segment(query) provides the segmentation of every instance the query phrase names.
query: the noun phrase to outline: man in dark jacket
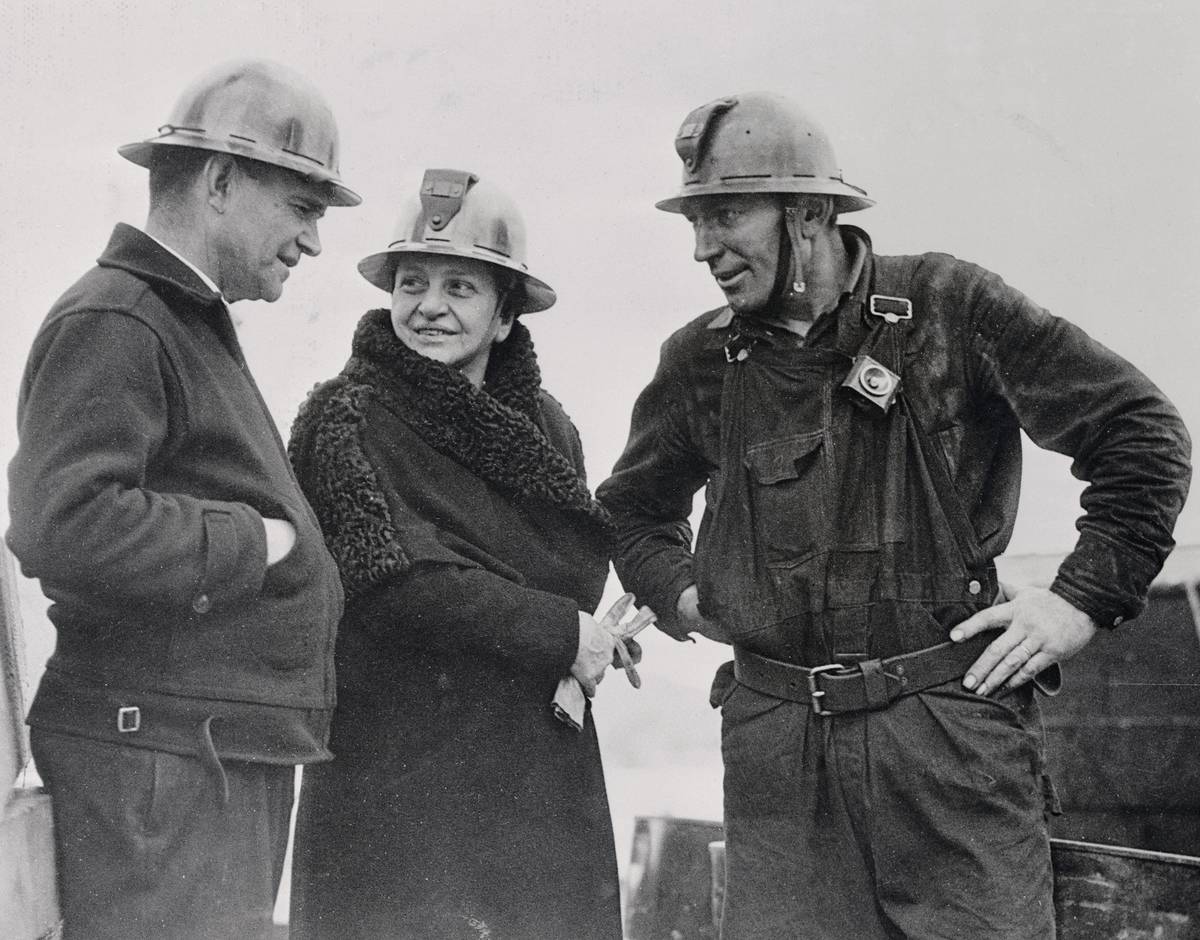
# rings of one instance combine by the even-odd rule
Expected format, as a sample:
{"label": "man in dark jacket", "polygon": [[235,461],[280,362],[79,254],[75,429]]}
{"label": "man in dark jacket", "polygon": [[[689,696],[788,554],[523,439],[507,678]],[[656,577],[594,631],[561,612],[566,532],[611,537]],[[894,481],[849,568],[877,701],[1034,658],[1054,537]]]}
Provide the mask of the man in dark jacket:
{"label": "man in dark jacket", "polygon": [[360,198],[340,183],[334,118],[317,91],[280,65],[251,61],[222,65],[186,90],[157,138],[119,148],[123,156],[150,169],[150,209],[145,231],[119,224],[98,263],[53,306],[35,340],[20,391],[18,451],[10,466],[11,546],[27,575],[39,578],[59,637],[29,715],[35,760],[53,800],[61,903],[67,938],[267,937],[287,839],[295,764],[328,759],[327,730],[333,700],[332,649],[343,602],[338,573],[294,477],[278,432],[243,358],[226,303],[249,299],[277,300],[290,267],[321,250],[316,225],[328,205],[356,205]]}
{"label": "man in dark jacket", "polygon": [[[728,878],[723,927],[725,939],[755,937],[885,938],[896,937],[1049,938],[1054,932],[1046,802],[1051,803],[1033,689],[1057,680],[1057,664],[1142,610],[1147,587],[1173,545],[1171,531],[1187,492],[1190,442],[1178,414],[1157,388],[1133,366],[982,269],[942,254],[880,258],[863,230],[837,224],[837,214],[871,206],[864,192],[842,181],[829,141],[814,122],[783,98],[751,93],[711,102],[688,115],[674,143],[685,166],[682,191],[658,207],[685,215],[695,230],[695,259],[708,265],[729,304],[689,322],[665,343],[657,373],[636,404],[627,449],[599,493],[620,528],[618,573],[678,639],[696,632],[733,645],[734,659],[717,673],[712,702],[722,707]],[[1012,534],[1019,487],[1021,429],[1036,443],[1074,458],[1073,473],[1086,480],[1079,539],[1050,588],[1002,593],[993,564]],[[693,493],[706,486],[706,508],[694,553],[688,519]]]}

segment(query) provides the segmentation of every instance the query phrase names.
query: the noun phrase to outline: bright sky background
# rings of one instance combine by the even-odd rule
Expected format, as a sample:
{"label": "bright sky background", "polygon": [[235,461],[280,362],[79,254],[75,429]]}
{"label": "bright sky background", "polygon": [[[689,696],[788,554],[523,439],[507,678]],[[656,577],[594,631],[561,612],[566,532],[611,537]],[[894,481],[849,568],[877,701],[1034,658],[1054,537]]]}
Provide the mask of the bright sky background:
{"label": "bright sky background", "polygon": [[[187,82],[218,61],[241,56],[273,57],[305,73],[328,97],[342,126],[343,177],[366,198],[358,209],[332,209],[322,226],[324,253],[295,269],[280,303],[238,305],[248,357],[279,422],[286,428],[308,388],[341,368],[357,317],[387,299],[358,276],[354,263],[387,243],[399,201],[428,165],[468,169],[495,180],[524,207],[533,272],[558,289],[559,306],[530,317],[547,387],[563,402],[582,432],[593,484],[604,478],[623,445],[632,401],[652,372],[660,342],[678,325],[722,301],[716,286],[693,260],[687,224],[652,207],[679,183],[672,136],[688,110],[715,97],[755,88],[790,93],[826,125],[848,181],[866,188],[879,205],[846,218],[869,229],[881,254],[942,250],[982,264],[1139,364],[1169,393],[1193,429],[1200,428],[1200,288],[1200,5],[1193,0],[1114,0],[1055,4],[1040,0],[988,0],[659,2],[647,0],[390,3],[161,0],[4,0],[0,21],[0,155],[3,159],[0,285],[6,304],[0,359],[0,458],[12,454],[18,376],[33,334],[50,303],[98,256],[115,221],[144,222],[146,173],[116,155],[117,145],[151,136]],[[1030,453],[1015,551],[1065,551],[1073,544],[1078,488],[1063,459]],[[1190,505],[1176,533],[1181,542],[1200,542],[1200,498]]]}
{"label": "bright sky background", "polygon": [[[679,182],[672,136],[687,111],[706,100],[741,90],[768,89],[792,94],[826,125],[847,179],[869,190],[879,205],[846,218],[869,229],[882,254],[940,249],[983,264],[1141,365],[1176,400],[1192,428],[1200,427],[1196,264],[1200,253],[1200,6],[1186,1],[1113,0],[1056,6],[1042,2],[861,2],[597,2],[285,3],[5,1],[0,39],[0,115],[5,223],[0,231],[0,280],[7,306],[0,378],[10,417],[0,421],[0,456],[14,447],[13,405],[20,368],[37,325],[54,298],[99,255],[114,222],[145,220],[145,172],[117,156],[115,146],[152,135],[185,84],[216,61],[248,55],[272,57],[303,71],[329,97],[342,128],[344,178],[366,197],[362,208],[331,210],[322,228],[325,251],[296,269],[280,303],[239,305],[248,355],[279,421],[287,427],[307,389],[340,369],[358,315],[387,298],[358,277],[354,262],[387,243],[400,195],[413,188],[425,166],[452,166],[489,176],[513,195],[527,215],[532,270],[559,290],[559,306],[530,318],[549,389],[563,401],[583,433],[593,483],[606,476],[624,441],[630,408],[670,330],[722,298],[692,254],[687,224],[652,207]],[[1031,456],[1015,550],[1065,550],[1073,543],[1077,488],[1062,459]],[[1200,541],[1200,511],[1194,501],[1178,529],[1180,541]]]}

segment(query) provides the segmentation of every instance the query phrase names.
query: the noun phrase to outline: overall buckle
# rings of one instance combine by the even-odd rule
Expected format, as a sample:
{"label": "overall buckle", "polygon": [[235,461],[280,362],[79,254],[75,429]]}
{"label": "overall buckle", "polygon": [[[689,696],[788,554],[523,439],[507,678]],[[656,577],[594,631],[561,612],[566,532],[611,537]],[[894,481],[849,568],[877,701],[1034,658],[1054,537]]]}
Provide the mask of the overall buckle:
{"label": "overall buckle", "polygon": [[869,313],[882,318],[889,324],[895,324],[902,320],[911,320],[913,315],[913,309],[911,301],[905,298],[876,294],[872,294],[869,299]]}

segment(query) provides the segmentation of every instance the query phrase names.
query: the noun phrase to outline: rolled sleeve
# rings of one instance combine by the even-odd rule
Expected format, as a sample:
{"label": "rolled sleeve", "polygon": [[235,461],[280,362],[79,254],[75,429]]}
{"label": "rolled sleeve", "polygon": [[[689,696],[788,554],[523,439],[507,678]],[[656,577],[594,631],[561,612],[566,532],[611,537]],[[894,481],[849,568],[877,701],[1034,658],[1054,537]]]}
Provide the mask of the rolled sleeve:
{"label": "rolled sleeve", "polygon": [[1050,589],[1088,615],[1101,627],[1115,628],[1139,615],[1145,607],[1145,591],[1161,567],[1143,556],[1131,553],[1095,534],[1084,531],[1075,549],[1062,564]]}

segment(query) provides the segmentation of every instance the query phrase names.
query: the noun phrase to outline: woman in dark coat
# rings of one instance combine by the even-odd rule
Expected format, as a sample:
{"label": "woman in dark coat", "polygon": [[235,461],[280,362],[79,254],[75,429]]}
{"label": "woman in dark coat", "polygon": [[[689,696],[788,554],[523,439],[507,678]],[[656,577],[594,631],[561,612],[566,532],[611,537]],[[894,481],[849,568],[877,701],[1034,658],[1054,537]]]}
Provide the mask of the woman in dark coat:
{"label": "woman in dark coat", "polygon": [[295,423],[290,448],[295,468],[341,571],[348,604],[337,642],[338,702],[330,735],[335,761],[305,770],[297,825],[292,892],[293,938],[469,938],[497,940],[620,940],[621,926],[613,837],[596,735],[588,707],[577,712],[581,727],[558,717],[550,705],[562,680],[573,675],[591,690],[614,653],[611,633],[590,615],[602,595],[608,568],[607,521],[585,485],[579,436],[559,404],[543,390],[530,334],[514,316],[550,307],[555,293],[525,271],[522,227],[514,206],[493,187],[468,174],[431,169],[388,250],[364,259],[358,267],[369,281],[392,293],[392,308],[369,311],[358,326],[346,369],[312,393]]}

